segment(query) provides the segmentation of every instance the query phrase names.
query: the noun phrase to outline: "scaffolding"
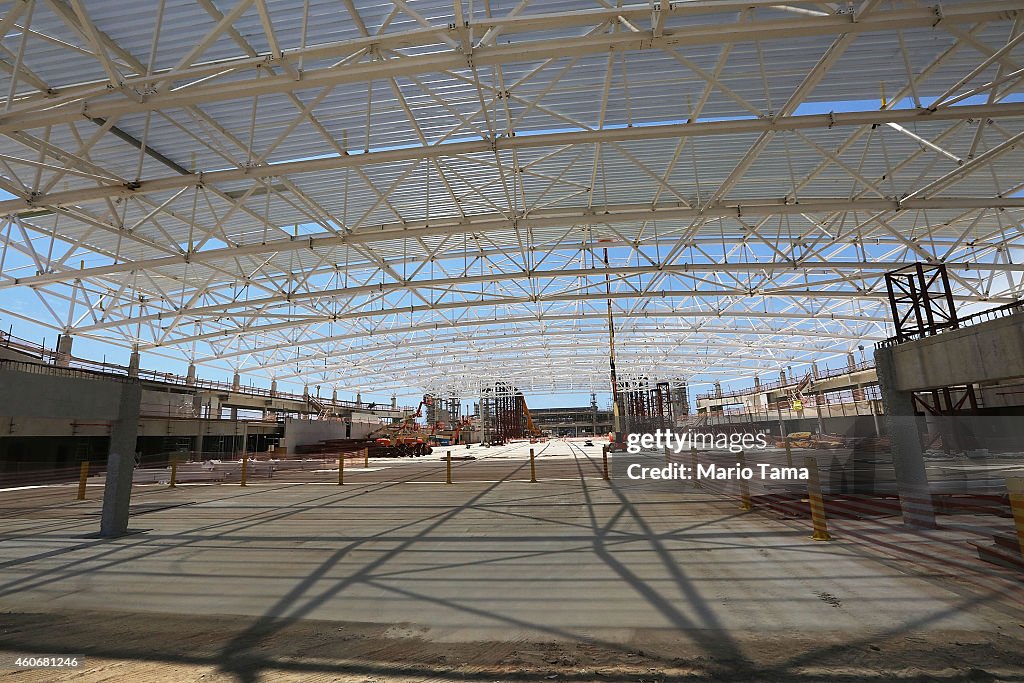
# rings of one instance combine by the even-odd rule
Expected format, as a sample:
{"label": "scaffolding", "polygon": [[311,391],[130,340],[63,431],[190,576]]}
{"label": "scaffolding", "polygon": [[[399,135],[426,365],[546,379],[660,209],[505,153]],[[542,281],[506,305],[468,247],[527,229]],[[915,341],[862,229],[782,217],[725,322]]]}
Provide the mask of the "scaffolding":
{"label": "scaffolding", "polygon": [[513,385],[499,381],[492,386],[483,388],[481,399],[481,412],[485,442],[494,443],[502,443],[515,439],[522,439],[528,436],[527,422],[524,408],[525,404],[523,394]]}
{"label": "scaffolding", "polygon": [[652,433],[656,430],[670,427],[672,422],[672,397],[669,382],[658,382],[652,385],[648,377],[638,377],[619,380],[619,393],[622,402],[626,433]]}

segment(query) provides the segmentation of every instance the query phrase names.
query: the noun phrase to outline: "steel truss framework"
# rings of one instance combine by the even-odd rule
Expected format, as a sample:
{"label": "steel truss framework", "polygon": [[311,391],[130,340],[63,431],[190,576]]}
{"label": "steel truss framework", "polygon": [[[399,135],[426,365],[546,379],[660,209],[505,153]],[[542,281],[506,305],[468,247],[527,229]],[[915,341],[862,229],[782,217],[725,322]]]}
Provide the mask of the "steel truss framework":
{"label": "steel truss framework", "polygon": [[986,0],[783,0],[648,2],[504,0],[156,0],[129,4],[107,0],[13,0],[0,7],[0,190],[0,316],[172,358],[292,382],[366,391],[471,395],[501,379],[527,392],[606,389],[606,300],[612,300],[621,376],[698,384],[705,378],[725,380],[846,353],[889,334],[884,274],[909,262],[944,263],[959,311],[1016,301],[1022,292],[1024,3]]}

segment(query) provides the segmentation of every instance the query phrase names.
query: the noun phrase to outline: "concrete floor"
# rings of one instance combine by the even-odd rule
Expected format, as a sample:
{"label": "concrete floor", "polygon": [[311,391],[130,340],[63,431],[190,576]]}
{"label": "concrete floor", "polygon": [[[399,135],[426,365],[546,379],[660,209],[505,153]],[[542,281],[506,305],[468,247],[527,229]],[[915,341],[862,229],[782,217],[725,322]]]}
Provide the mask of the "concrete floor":
{"label": "concrete floor", "polygon": [[[98,527],[99,490],[77,504],[69,487],[0,492],[0,601],[5,612],[0,647],[3,652],[87,652],[91,660],[155,666],[175,659],[160,641],[122,651],[106,629],[90,635],[90,623],[120,624],[135,637],[162,619],[189,633],[227,617],[231,623],[216,630],[224,642],[205,659],[188,663],[190,675],[209,669],[234,679],[256,680],[288,658],[276,651],[243,671],[223,663],[300,623],[334,624],[381,643],[428,643],[439,652],[462,652],[468,667],[502,642],[576,648],[581,643],[623,655],[613,665],[629,667],[628,652],[656,652],[663,681],[686,674],[726,680],[753,680],[763,667],[773,667],[767,680],[816,680],[814,671],[878,680],[895,671],[964,672],[975,669],[1017,680],[1024,675],[1023,593],[1015,576],[972,563],[955,534],[914,535],[900,528],[872,529],[852,525],[832,543],[811,542],[806,522],[740,511],[728,491],[699,490],[679,482],[630,482],[621,474],[630,457],[614,456],[612,482],[601,479],[600,450],[557,441],[535,445],[540,483],[529,483],[528,444],[454,452],[479,459],[454,462],[454,485],[444,484],[443,450],[430,460],[372,461],[370,469],[348,468],[345,487],[336,487],[337,471],[291,473],[251,484],[136,488],[132,528],[146,531],[112,541],[85,537]],[[578,664],[532,664],[521,653],[485,666],[481,679],[512,675],[585,679]],[[399,680],[398,663],[415,655],[386,655],[367,645],[378,680]],[[320,657],[337,680],[368,680],[329,653]],[[417,672],[410,680],[439,680],[467,675],[455,668]],[[963,558],[964,568],[943,562],[954,556]],[[827,646],[844,655],[816,656]],[[888,647],[889,659],[869,660]]]}

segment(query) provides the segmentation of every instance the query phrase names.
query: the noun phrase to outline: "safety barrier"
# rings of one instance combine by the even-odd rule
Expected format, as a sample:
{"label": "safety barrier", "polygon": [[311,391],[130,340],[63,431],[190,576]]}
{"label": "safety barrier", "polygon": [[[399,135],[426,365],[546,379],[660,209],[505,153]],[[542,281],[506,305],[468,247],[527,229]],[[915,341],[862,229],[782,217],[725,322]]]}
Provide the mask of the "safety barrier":
{"label": "safety barrier", "polygon": [[818,541],[829,541],[831,537],[827,529],[827,523],[817,464],[816,460],[811,457],[805,457],[805,466],[808,470],[808,497],[811,511],[813,531],[812,539]]}
{"label": "safety barrier", "polygon": [[80,471],[78,489],[77,500],[85,500],[86,494],[86,486],[89,473],[90,464],[89,461],[83,461],[80,466]]}

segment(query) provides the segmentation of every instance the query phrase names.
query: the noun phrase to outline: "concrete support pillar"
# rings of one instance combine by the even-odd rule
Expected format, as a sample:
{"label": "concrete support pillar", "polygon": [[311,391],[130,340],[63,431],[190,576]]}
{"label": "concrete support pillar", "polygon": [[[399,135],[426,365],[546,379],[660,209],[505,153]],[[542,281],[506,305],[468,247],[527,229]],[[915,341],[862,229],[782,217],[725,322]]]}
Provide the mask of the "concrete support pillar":
{"label": "concrete support pillar", "polygon": [[271,382],[270,391],[270,397],[276,397],[278,392],[278,387],[276,378]]}
{"label": "concrete support pillar", "polygon": [[232,407],[230,410],[230,418],[233,422],[238,420],[238,411],[237,407]]}
{"label": "concrete support pillar", "polygon": [[357,406],[359,406],[362,404],[361,397],[361,392],[357,392],[356,395],[355,401]]}
{"label": "concrete support pillar", "polygon": [[851,352],[847,354],[847,361],[848,367],[852,372],[856,367],[856,362],[854,354]]}
{"label": "concrete support pillar", "polygon": [[332,401],[336,403],[338,399],[338,393],[336,389],[334,389],[332,393]]}
{"label": "concrete support pillar", "polygon": [[308,401],[309,397],[309,387],[308,385],[304,385],[303,390],[303,399]]}
{"label": "concrete support pillar", "polygon": [[100,535],[104,537],[115,537],[127,534],[129,519],[129,511],[135,456],[141,395],[141,388],[139,384],[133,382],[122,385],[118,419],[113,423],[110,439],[106,478],[101,516]]}
{"label": "concrete support pillar", "polygon": [[812,376],[815,380],[819,379],[819,370],[817,365],[816,362],[812,362]]}
{"label": "concrete support pillar", "polygon": [[186,381],[186,386],[194,386],[196,383],[196,367],[194,364],[190,363],[187,370]]}
{"label": "concrete support pillar", "polygon": [[134,345],[131,353],[129,362],[128,373],[128,377],[133,378],[138,378],[140,367],[140,356],[137,345]]}
{"label": "concrete support pillar", "polygon": [[786,379],[786,374],[784,370],[781,370],[779,376],[781,385],[785,385],[787,380]]}
{"label": "concrete support pillar", "polygon": [[875,350],[876,371],[885,408],[888,433],[891,441],[893,462],[904,523],[910,526],[929,528],[935,528],[935,515],[919,435],[919,418],[915,417],[911,391],[901,391],[897,389],[892,348],[880,348]]}
{"label": "concrete support pillar", "polygon": [[760,379],[758,374],[757,376],[755,373],[753,380],[754,378],[754,386],[755,390],[759,390],[761,385]]}
{"label": "concrete support pillar", "polygon": [[392,395],[391,400],[391,407],[392,411],[397,409],[397,397],[394,395]]}
{"label": "concrete support pillar", "polygon": [[722,393],[721,383],[716,381],[714,384],[715,392],[715,396],[717,397],[721,397]]}
{"label": "concrete support pillar", "polygon": [[236,391],[240,390],[240,376],[238,372],[235,372],[233,376],[232,383],[232,389]]}
{"label": "concrete support pillar", "polygon": [[68,367],[71,358],[73,342],[73,338],[71,335],[63,334],[58,336],[55,363],[59,367]]}

